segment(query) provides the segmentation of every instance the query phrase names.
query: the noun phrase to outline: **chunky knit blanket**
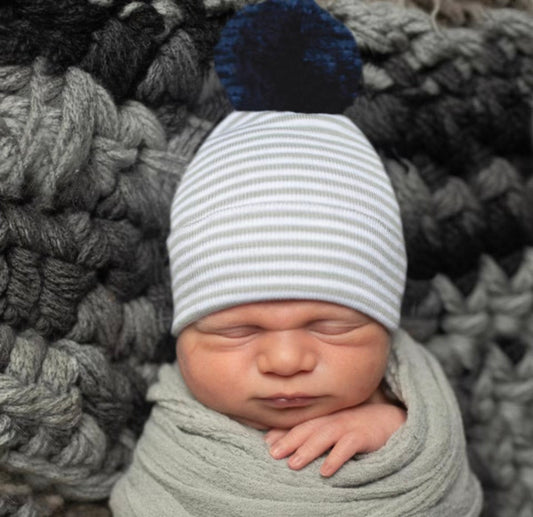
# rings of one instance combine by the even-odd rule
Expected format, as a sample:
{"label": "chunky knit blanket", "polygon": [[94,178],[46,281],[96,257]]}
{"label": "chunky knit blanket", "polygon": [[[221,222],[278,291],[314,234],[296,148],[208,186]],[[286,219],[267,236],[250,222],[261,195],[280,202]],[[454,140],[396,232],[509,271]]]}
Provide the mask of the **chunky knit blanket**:
{"label": "chunky knit blanket", "polygon": [[[237,8],[252,0],[5,0],[0,5],[0,516],[107,515],[105,502],[116,479],[126,469],[149,409],[144,396],[161,362],[173,360],[169,333],[171,309],[165,246],[170,199],[181,173],[214,123],[228,112],[228,104],[210,73],[212,47],[225,20]],[[403,326],[437,356],[457,393],[465,424],[469,456],[484,488],[484,516],[515,517],[533,515],[532,467],[533,445],[533,180],[531,146],[531,100],[533,96],[533,28],[531,0],[398,0],[394,3],[365,0],[323,0],[324,5],[355,32],[364,62],[365,93],[347,111],[383,156],[401,204],[410,264]]]}
{"label": "chunky knit blanket", "polygon": [[259,431],[248,428],[204,406],[195,400],[184,384],[176,364],[161,367],[158,383],[150,388],[147,398],[156,404],[139,441],[130,470],[116,485],[110,498],[114,517],[178,517],[199,516],[268,517],[272,516],[317,517],[331,516],[362,517],[407,517],[411,516],[438,517],[478,517],[481,509],[481,490],[477,480],[470,471],[466,457],[461,415],[452,390],[436,359],[401,330],[394,335],[386,378],[393,391],[408,408],[408,419],[380,451],[351,459],[333,478],[325,479],[318,474],[319,461],[299,472],[293,472],[284,463],[271,458]]}

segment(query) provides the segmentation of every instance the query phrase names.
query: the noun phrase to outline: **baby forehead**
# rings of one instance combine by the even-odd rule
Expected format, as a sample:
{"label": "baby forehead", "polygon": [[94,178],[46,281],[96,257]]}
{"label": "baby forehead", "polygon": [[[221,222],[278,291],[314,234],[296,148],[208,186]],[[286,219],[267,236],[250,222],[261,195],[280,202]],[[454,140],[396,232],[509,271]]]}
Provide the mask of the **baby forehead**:
{"label": "baby forehead", "polygon": [[200,319],[200,322],[208,324],[224,324],[222,325],[247,323],[262,324],[304,324],[314,320],[327,319],[354,319],[369,318],[358,311],[342,305],[323,301],[305,300],[276,300],[248,303],[235,306],[212,313]]}

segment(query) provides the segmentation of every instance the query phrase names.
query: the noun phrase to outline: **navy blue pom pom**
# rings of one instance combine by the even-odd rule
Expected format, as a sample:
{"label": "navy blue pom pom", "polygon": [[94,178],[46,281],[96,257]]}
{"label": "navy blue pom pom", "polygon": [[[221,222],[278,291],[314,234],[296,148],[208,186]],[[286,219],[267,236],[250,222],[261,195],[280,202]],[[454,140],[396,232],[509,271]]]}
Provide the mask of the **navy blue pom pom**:
{"label": "navy blue pom pom", "polygon": [[259,111],[268,110],[310,113],[342,113],[352,102],[360,85],[362,64],[355,39],[349,30],[312,0],[268,0],[263,3],[249,6],[238,12],[227,24],[215,49],[215,68],[235,109],[245,111]]}

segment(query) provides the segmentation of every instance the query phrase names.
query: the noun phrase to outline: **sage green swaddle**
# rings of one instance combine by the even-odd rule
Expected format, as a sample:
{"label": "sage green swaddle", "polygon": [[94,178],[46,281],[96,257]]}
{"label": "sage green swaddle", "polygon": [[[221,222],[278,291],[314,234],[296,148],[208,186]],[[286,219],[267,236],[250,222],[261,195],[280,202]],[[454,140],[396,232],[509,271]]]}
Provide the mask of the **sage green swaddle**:
{"label": "sage green swaddle", "polygon": [[408,419],[380,451],[355,457],[329,479],[319,475],[320,458],[301,471],[290,471],[285,462],[271,459],[261,432],[247,427],[202,405],[194,399],[186,387],[175,364],[161,367],[158,382],[149,390],[148,397],[155,405],[137,447],[131,468],[116,485],[111,497],[111,506],[115,517],[247,516],[260,517],[282,516],[307,517],[320,516],[403,517],[412,516],[451,517],[474,517],[480,514],[482,498],[479,483],[470,471],[465,452],[465,443],[460,413],[453,393],[436,359],[401,330],[395,333],[386,379],[393,391],[408,407]]}

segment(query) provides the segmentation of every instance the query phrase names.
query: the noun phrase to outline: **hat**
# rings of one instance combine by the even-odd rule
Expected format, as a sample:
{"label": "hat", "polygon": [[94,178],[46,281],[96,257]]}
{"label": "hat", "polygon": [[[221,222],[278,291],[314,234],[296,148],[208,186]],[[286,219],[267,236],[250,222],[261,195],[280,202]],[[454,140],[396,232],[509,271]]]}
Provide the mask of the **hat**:
{"label": "hat", "polygon": [[172,333],[177,336],[185,326],[212,312],[250,302],[297,299],[337,303],[361,311],[391,330],[398,326],[406,272],[406,255],[399,208],[389,179],[374,148],[353,122],[339,112],[352,103],[360,84],[361,64],[356,43],[350,31],[311,0],[271,0],[240,10],[225,27],[215,53],[216,70],[236,110],[222,120],[204,142],[184,174],[173,200],[168,244],[174,306]]}

